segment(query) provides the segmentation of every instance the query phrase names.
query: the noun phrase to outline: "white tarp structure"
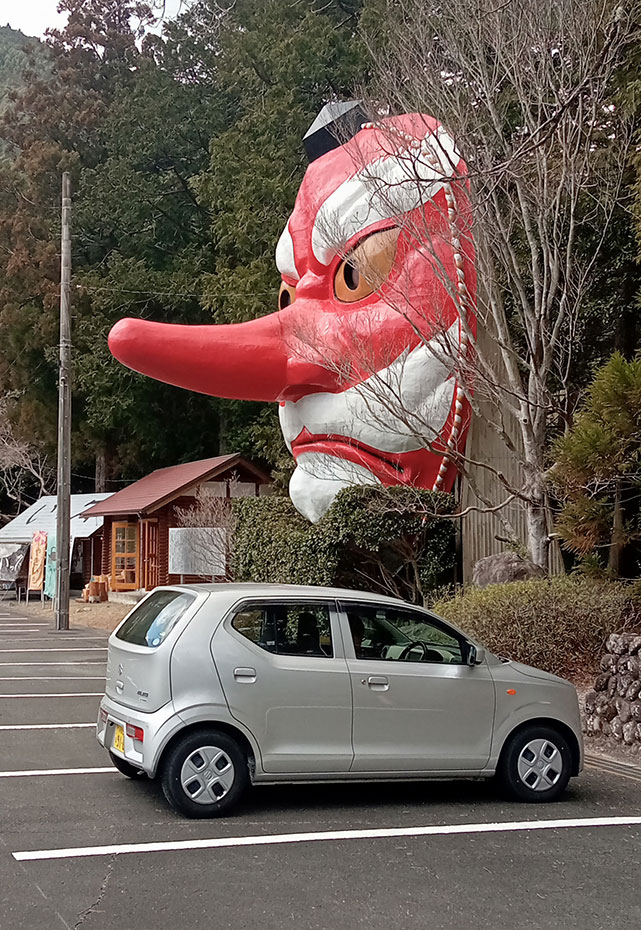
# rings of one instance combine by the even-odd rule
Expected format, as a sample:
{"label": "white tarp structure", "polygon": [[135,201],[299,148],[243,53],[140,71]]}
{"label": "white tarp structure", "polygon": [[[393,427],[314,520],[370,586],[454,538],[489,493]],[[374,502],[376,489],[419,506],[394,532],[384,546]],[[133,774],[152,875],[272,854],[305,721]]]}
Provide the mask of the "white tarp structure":
{"label": "white tarp structure", "polygon": [[226,530],[220,526],[209,528],[169,528],[169,573],[179,575],[192,575],[206,577],[218,577],[226,575],[226,553],[227,547]]}
{"label": "white tarp structure", "polygon": [[[30,545],[34,532],[43,531],[48,534],[56,532],[57,514],[57,496],[44,496],[0,529],[0,543]],[[76,539],[87,539],[103,526],[103,517],[82,518],[81,514],[94,504],[111,496],[110,492],[98,494],[71,494],[71,550]]]}

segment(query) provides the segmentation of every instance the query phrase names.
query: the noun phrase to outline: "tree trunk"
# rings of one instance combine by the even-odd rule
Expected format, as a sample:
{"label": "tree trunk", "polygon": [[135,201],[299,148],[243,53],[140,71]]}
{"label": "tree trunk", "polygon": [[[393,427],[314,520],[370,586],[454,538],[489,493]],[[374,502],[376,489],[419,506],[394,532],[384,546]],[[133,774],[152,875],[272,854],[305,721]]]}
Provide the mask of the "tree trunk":
{"label": "tree trunk", "polygon": [[611,540],[609,551],[608,567],[611,572],[616,575],[620,575],[621,561],[621,554],[623,546],[623,514],[621,480],[616,482]]}
{"label": "tree trunk", "polygon": [[616,320],[614,346],[615,350],[621,352],[627,360],[632,360],[638,348],[638,308],[636,300],[636,285],[638,270],[638,266],[631,261],[625,261],[619,272],[619,279],[623,285],[621,291],[617,294],[620,307]]}
{"label": "tree trunk", "polygon": [[225,400],[219,405],[218,430],[218,455],[229,454],[228,443],[228,413],[225,407]]}
{"label": "tree trunk", "polygon": [[541,453],[545,445],[545,430],[543,418],[537,417],[532,428],[529,422],[523,431],[524,467],[526,478],[524,489],[528,499],[524,502],[526,517],[527,551],[528,558],[547,572],[549,567],[548,562],[549,547],[548,516],[547,500],[543,475],[544,469]]}
{"label": "tree trunk", "polygon": [[527,545],[529,559],[547,572],[548,564],[549,536],[548,532],[546,506],[543,498],[541,502],[535,501],[527,501],[526,508]]}
{"label": "tree trunk", "polygon": [[95,465],[95,493],[107,493],[107,484],[109,476],[109,457],[106,447],[102,447],[96,454]]}

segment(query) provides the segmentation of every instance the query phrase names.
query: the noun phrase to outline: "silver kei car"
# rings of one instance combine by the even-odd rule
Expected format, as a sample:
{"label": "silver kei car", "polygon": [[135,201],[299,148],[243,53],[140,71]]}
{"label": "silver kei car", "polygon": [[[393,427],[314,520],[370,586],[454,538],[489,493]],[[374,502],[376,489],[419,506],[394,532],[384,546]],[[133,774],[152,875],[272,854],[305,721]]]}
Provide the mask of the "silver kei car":
{"label": "silver kei car", "polygon": [[431,613],[398,600],[356,591],[306,586],[247,584],[206,584],[158,588],[132,610],[109,638],[106,692],[100,706],[96,737],[123,775],[158,777],[170,805],[190,817],[223,815],[235,805],[250,784],[361,780],[487,778],[494,776],[511,797],[523,801],[556,801],[582,766],[582,739],[575,687],[556,676],[492,655],[455,627]]}

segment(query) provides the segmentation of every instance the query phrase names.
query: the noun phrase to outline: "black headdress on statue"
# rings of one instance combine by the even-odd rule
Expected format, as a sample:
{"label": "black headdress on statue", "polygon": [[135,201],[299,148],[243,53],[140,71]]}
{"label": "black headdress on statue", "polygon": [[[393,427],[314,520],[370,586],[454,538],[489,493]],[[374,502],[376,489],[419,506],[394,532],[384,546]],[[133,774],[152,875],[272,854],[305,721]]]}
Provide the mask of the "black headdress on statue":
{"label": "black headdress on statue", "polygon": [[304,137],[303,142],[309,161],[312,162],[329,151],[342,145],[356,134],[368,119],[361,107],[361,102],[354,100],[345,102],[330,103],[324,106]]}

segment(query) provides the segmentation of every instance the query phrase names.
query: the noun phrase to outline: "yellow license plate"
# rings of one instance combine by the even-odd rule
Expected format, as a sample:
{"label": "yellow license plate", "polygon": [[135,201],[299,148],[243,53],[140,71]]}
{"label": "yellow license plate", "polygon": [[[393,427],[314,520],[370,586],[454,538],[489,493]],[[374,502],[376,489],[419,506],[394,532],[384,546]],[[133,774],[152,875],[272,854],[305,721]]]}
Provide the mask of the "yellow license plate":
{"label": "yellow license plate", "polygon": [[118,751],[124,753],[125,748],[124,741],[124,731],[123,727],[117,725],[115,728],[115,733],[113,743],[113,748]]}

